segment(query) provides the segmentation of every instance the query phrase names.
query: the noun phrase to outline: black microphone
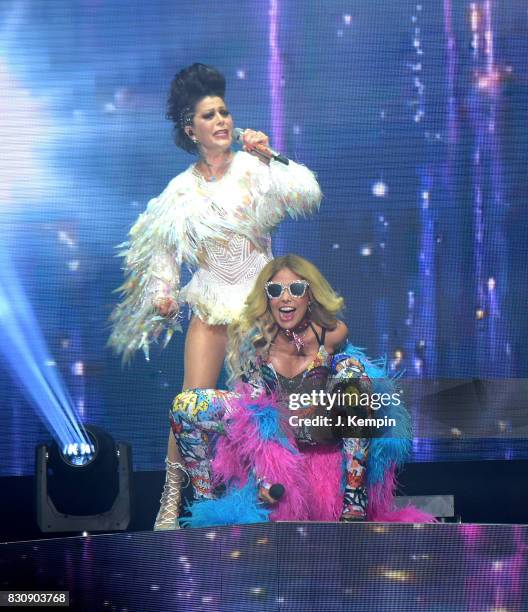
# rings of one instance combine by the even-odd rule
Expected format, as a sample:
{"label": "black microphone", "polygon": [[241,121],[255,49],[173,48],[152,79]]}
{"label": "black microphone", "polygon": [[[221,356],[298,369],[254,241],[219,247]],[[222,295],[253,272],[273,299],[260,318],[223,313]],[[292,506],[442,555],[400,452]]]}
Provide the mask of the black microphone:
{"label": "black microphone", "polygon": [[281,499],[285,492],[285,487],[281,484],[280,483],[276,483],[271,486],[268,492],[271,498],[272,497],[274,500],[278,501]]}
{"label": "black microphone", "polygon": [[[278,152],[270,148],[260,144],[252,145],[252,150],[256,153],[262,158],[266,160],[274,160],[287,165],[289,164],[289,159]],[[241,145],[243,145],[243,138],[244,130],[237,127],[233,129],[233,137],[235,141]]]}

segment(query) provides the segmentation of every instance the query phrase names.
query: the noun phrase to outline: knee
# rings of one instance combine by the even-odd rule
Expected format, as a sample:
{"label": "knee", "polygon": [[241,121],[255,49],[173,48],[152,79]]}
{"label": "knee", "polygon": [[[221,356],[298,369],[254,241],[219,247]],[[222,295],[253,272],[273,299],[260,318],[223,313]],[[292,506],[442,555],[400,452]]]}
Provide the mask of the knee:
{"label": "knee", "polygon": [[209,419],[224,412],[221,408],[223,404],[222,397],[226,393],[211,389],[194,388],[196,389],[187,389],[178,394],[175,398],[171,410],[171,418],[175,420],[183,420],[193,423]]}
{"label": "knee", "polygon": [[197,406],[199,399],[197,390],[192,389],[188,389],[181,392],[174,398],[170,414],[172,420],[177,421],[183,418],[187,419],[190,418],[197,413]]}

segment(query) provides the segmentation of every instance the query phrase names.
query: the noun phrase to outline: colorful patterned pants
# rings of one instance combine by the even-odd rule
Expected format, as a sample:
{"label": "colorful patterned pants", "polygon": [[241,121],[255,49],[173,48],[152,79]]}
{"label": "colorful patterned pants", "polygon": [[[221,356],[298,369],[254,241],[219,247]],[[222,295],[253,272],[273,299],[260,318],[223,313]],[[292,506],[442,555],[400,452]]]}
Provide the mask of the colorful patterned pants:
{"label": "colorful patterned pants", "polygon": [[[190,477],[196,499],[212,499],[216,497],[212,480],[211,460],[214,455],[216,440],[225,430],[229,413],[229,401],[236,395],[232,392],[222,391],[214,389],[191,389],[181,393],[175,398],[170,415],[172,429]],[[343,518],[365,518],[367,503],[367,494],[365,481],[369,439],[345,438],[342,446],[344,471],[346,475],[345,482]]]}
{"label": "colorful patterned pants", "polygon": [[212,482],[211,460],[214,455],[214,448],[217,437],[224,432],[225,416],[228,409],[228,400],[234,393],[213,389],[192,389],[181,392],[174,400],[170,416],[171,426],[184,461],[194,490],[195,499],[211,499],[216,497]]}
{"label": "colorful patterned pants", "polygon": [[366,518],[367,505],[368,501],[366,486],[366,472],[369,446],[370,440],[363,438],[343,438],[343,455],[346,478],[345,484],[344,501],[343,519],[362,519]]}

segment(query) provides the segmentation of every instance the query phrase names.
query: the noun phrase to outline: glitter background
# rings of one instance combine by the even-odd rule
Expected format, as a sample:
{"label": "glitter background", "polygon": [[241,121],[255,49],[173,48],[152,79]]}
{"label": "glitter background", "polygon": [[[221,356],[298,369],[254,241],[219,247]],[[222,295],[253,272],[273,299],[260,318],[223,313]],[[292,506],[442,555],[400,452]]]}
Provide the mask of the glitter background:
{"label": "glitter background", "polygon": [[[346,299],[350,339],[373,356],[387,355],[390,366],[415,377],[477,378],[523,378],[528,372],[527,330],[527,158],[528,14],[524,0],[364,2],[297,0],[196,1],[143,0],[4,0],[0,9],[0,246],[8,253],[31,303],[45,339],[83,421],[102,425],[117,438],[132,442],[136,469],[161,469],[164,454],[168,405],[181,384],[183,337],[174,338],[168,349],[147,363],[139,357],[125,370],[104,346],[108,336],[107,318],[117,297],[112,292],[121,282],[121,271],[113,250],[150,199],[192,160],[171,143],[171,126],[163,117],[169,81],[178,69],[197,60],[215,65],[227,75],[227,100],[237,125],[265,130],[276,148],[317,172],[325,197],[320,213],[308,221],[283,223],[274,236],[274,253],[296,252],[313,260]],[[30,474],[34,444],[50,436],[0,362],[0,475]],[[521,438],[509,442],[507,421],[499,438],[447,441],[415,439],[414,460],[528,457],[528,442]]]}

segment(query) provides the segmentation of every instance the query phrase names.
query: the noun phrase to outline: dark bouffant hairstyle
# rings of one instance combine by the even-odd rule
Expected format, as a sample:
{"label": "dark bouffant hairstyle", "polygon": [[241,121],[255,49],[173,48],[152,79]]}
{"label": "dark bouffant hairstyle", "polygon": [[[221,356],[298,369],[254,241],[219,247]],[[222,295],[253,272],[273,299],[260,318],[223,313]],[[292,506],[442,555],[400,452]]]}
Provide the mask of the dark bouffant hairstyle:
{"label": "dark bouffant hairstyle", "polygon": [[215,68],[200,63],[196,63],[178,72],[172,81],[167,106],[167,116],[174,124],[174,136],[177,146],[192,154],[198,153],[198,148],[187,135],[184,130],[185,125],[190,125],[196,105],[201,99],[207,96],[217,96],[224,99],[225,95],[225,77]]}

